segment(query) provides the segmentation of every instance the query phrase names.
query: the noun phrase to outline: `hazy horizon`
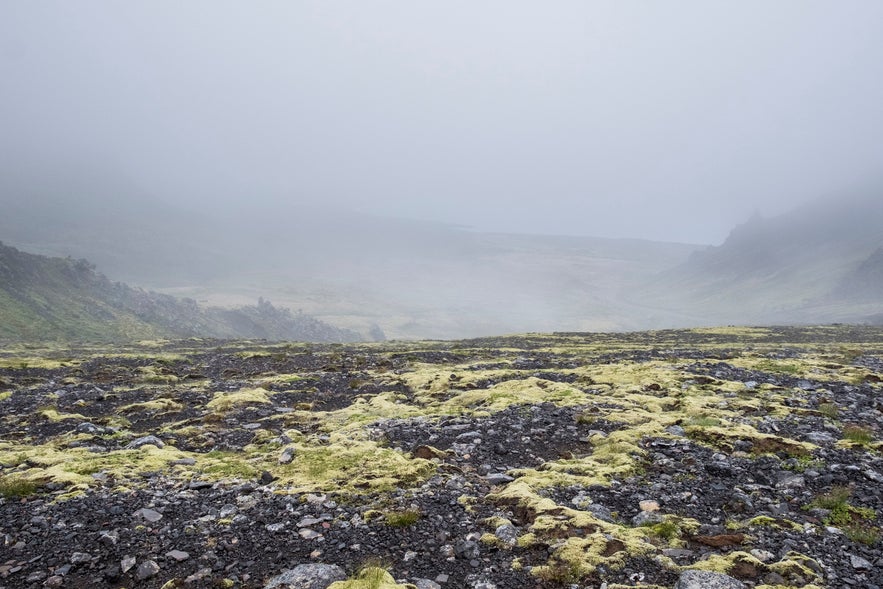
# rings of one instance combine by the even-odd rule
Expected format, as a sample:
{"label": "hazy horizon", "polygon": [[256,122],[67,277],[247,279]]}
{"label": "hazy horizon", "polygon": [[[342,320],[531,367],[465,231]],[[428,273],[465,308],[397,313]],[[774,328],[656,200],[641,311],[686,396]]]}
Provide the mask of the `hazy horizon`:
{"label": "hazy horizon", "polygon": [[712,5],[703,3],[562,2],[550,7],[523,2],[449,3],[437,6],[397,2],[267,2],[259,7],[228,2],[118,3],[100,1],[7,3],[0,11],[0,73],[8,90],[0,94],[0,169],[0,199],[58,179],[60,197],[76,199],[70,177],[89,176],[84,184],[122,199],[157,198],[193,210],[232,210],[257,204],[271,211],[315,207],[445,223],[491,232],[599,236],[717,245],[755,210],[772,217],[818,197],[837,196],[880,181],[883,164],[883,40],[879,33],[883,4],[866,0],[842,4],[796,1]]}

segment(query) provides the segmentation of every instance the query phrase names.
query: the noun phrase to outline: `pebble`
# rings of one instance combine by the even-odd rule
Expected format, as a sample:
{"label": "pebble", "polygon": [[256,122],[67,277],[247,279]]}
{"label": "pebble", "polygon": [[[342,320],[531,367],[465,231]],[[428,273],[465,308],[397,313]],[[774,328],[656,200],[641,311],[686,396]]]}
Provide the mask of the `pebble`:
{"label": "pebble", "polygon": [[320,533],[308,528],[303,528],[298,531],[299,536],[304,539],[309,540],[317,539],[323,537]]}
{"label": "pebble", "polygon": [[190,558],[189,553],[183,551],[177,550],[172,550],[167,552],[165,556],[171,558],[176,561],[181,562],[186,560]]}
{"label": "pebble", "polygon": [[136,511],[133,515],[136,517],[140,517],[151,523],[156,523],[162,519],[162,514],[152,509],[148,508],[143,508]]}
{"label": "pebble", "polygon": [[134,567],[136,563],[136,558],[128,556],[122,559],[120,564],[121,572],[126,573]]}

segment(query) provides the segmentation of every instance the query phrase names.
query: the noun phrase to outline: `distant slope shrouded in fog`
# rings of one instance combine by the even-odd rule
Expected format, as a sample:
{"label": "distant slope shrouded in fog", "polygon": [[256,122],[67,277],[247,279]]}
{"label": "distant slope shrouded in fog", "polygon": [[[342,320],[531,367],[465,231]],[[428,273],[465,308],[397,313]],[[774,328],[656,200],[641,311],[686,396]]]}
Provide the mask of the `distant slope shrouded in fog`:
{"label": "distant slope shrouded in fog", "polygon": [[643,298],[665,309],[682,313],[693,323],[814,323],[837,321],[866,321],[883,310],[883,197],[870,196],[821,200],[786,214],[767,219],[757,216],[735,228],[723,245],[694,253],[685,263],[664,273],[643,291]]}
{"label": "distant slope shrouded in fog", "polygon": [[0,243],[0,339],[22,341],[51,340],[131,340],[148,338],[197,336],[230,338],[239,337],[281,340],[332,341],[355,341],[361,338],[355,332],[339,329],[301,313],[292,313],[262,300],[255,306],[246,306],[233,309],[203,308],[194,301],[137,289],[118,282],[112,282],[97,272],[92,264],[83,259],[49,257],[26,253]]}
{"label": "distant slope shrouded in fog", "polygon": [[[330,323],[367,333],[375,324],[392,338],[451,338],[531,331],[578,330],[625,330],[658,325],[650,309],[624,304],[622,292],[636,289],[652,275],[682,263],[699,245],[577,236],[484,233],[446,224],[302,206],[296,203],[241,203],[236,206],[186,210],[146,196],[137,199],[122,181],[112,190],[74,175],[48,185],[38,193],[7,196],[0,222],[0,237],[22,250],[47,255],[88,259],[109,276],[137,286],[222,307],[245,304],[262,296]],[[115,189],[128,195],[119,203],[112,194]]]}

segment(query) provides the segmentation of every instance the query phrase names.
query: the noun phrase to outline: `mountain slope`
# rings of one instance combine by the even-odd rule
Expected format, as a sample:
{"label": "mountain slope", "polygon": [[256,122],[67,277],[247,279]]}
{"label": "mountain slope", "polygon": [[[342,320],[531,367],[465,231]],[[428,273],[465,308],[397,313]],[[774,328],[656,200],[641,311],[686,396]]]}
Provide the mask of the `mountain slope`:
{"label": "mountain slope", "polygon": [[26,253],[0,243],[0,340],[129,340],[150,338],[199,336],[228,338],[235,337],[321,341],[355,341],[362,339],[354,332],[336,328],[309,316],[278,308],[262,300],[255,306],[246,306],[235,309],[202,308],[195,301],[136,289],[108,279],[95,271],[95,267],[84,259],[56,258]]}
{"label": "mountain slope", "polygon": [[692,323],[765,323],[847,321],[860,321],[883,310],[883,292],[880,288],[880,253],[875,254],[883,244],[883,199],[875,195],[819,201],[789,213],[768,219],[757,216],[736,228],[722,245],[694,253],[684,264],[662,274],[642,292],[642,298],[670,311],[682,312]]}

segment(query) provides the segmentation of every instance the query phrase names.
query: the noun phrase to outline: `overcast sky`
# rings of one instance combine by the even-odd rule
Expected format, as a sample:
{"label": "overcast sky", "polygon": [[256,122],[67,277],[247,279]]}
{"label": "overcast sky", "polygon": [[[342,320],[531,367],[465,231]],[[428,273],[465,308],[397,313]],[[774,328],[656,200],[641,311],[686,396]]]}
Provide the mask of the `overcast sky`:
{"label": "overcast sky", "polygon": [[484,230],[615,236],[716,243],[756,209],[770,216],[816,197],[839,193],[883,177],[883,8],[881,0],[633,1],[297,1],[227,2],[211,0],[121,2],[9,0],[0,3],[0,155],[8,165],[44,170],[76,166],[127,179],[144,194],[194,203],[310,203],[467,225]]}

